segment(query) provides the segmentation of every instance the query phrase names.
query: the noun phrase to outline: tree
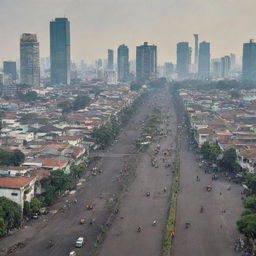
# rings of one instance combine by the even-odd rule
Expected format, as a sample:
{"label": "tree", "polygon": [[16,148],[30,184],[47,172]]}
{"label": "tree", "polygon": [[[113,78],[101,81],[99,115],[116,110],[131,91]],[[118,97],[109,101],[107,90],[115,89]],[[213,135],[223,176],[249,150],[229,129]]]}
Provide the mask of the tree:
{"label": "tree", "polygon": [[10,151],[6,151],[2,149],[0,149],[0,165],[5,165],[9,166],[11,165],[18,166],[22,163],[23,163],[25,159],[25,155],[19,150]]}
{"label": "tree", "polygon": [[3,218],[0,217],[0,237],[4,236],[5,234],[6,236],[7,230],[7,225]]}
{"label": "tree", "polygon": [[35,213],[39,212],[40,209],[42,204],[37,198],[32,198],[31,202],[30,203],[30,207],[33,213]]}
{"label": "tree", "polygon": [[48,206],[52,205],[54,201],[57,197],[56,191],[54,187],[50,185],[49,185],[46,190],[45,197],[45,202]]}
{"label": "tree", "polygon": [[246,184],[250,190],[251,190],[253,194],[256,194],[256,174],[252,173],[247,173],[245,176],[245,180]]}
{"label": "tree", "polygon": [[72,104],[68,101],[64,101],[59,103],[58,102],[57,107],[62,109],[62,113],[67,113],[72,111]]}
{"label": "tree", "polygon": [[255,213],[256,211],[256,197],[254,194],[253,196],[249,196],[244,199],[244,204],[245,208],[247,208],[254,211]]}
{"label": "tree", "polygon": [[237,223],[238,228],[240,232],[246,236],[248,238],[256,239],[256,215],[254,214],[251,215],[248,215],[242,216],[240,220]]}
{"label": "tree", "polygon": [[91,99],[90,97],[85,95],[80,95],[82,96],[77,96],[77,97],[73,103],[73,107],[72,105],[73,110],[76,110],[74,111],[82,109],[89,105],[91,103]]}
{"label": "tree", "polygon": [[235,172],[239,171],[239,166],[237,162],[237,157],[236,150],[234,148],[230,148],[224,152],[223,157],[221,161],[221,165],[227,170],[231,172]]}
{"label": "tree", "polygon": [[220,155],[221,151],[219,147],[216,143],[212,143],[206,142],[202,145],[201,150],[201,152],[204,158],[213,162],[216,162],[219,155]]}
{"label": "tree", "polygon": [[0,197],[0,204],[1,208],[0,213],[0,218],[1,218],[5,221],[7,229],[17,228],[20,226],[21,222],[21,210],[20,206],[16,203],[10,200],[5,197]]}

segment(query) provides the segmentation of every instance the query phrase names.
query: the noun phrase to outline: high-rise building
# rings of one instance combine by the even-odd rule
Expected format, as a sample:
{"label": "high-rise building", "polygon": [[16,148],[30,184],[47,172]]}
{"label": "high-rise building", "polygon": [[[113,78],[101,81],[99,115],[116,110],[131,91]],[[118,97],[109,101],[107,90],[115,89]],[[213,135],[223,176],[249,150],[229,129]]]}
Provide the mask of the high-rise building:
{"label": "high-rise building", "polygon": [[16,63],[17,62],[11,61],[4,61],[3,64],[3,71],[4,75],[10,75],[11,78],[14,82],[17,78]]}
{"label": "high-rise building", "polygon": [[231,71],[234,71],[236,68],[236,55],[232,53],[230,55],[230,62],[231,68],[230,66]]}
{"label": "high-rise building", "polygon": [[191,60],[191,49],[188,42],[181,42],[177,44],[177,64],[176,71],[178,75],[178,79],[187,79],[189,76],[189,72]]}
{"label": "high-rise building", "polygon": [[39,48],[39,41],[38,43],[36,34],[23,33],[21,37],[20,42],[20,83],[28,85],[34,87],[39,87],[40,83],[40,69]]}
{"label": "high-rise building", "polygon": [[108,58],[107,69],[109,70],[113,70],[114,68],[114,51],[110,49],[108,49]]}
{"label": "high-rise building", "polygon": [[194,34],[195,44],[195,51],[194,62],[195,66],[198,66],[198,47],[199,35],[198,34]]}
{"label": "high-rise building", "polygon": [[200,79],[209,79],[210,75],[210,43],[203,41],[205,42],[201,42],[199,48],[199,60],[198,71],[198,75]]}
{"label": "high-rise building", "polygon": [[55,18],[55,20],[50,22],[50,51],[51,73],[51,80],[52,84],[65,84],[70,85],[70,21],[66,18]]}
{"label": "high-rise building", "polygon": [[129,48],[125,45],[123,44],[118,47],[118,56],[117,60],[118,72],[118,81],[121,82],[127,82],[129,79]]}
{"label": "high-rise building", "polygon": [[213,79],[217,79],[221,77],[221,60],[219,59],[212,59],[211,61],[211,65],[212,77]]}
{"label": "high-rise building", "polygon": [[148,45],[148,43],[144,41],[144,44],[136,47],[136,77],[137,81],[145,81],[158,78],[157,77],[157,46],[153,45]]}
{"label": "high-rise building", "polygon": [[168,78],[172,77],[171,76],[174,72],[174,67],[173,63],[169,62],[165,62],[167,63],[164,63],[164,77]]}
{"label": "high-rise building", "polygon": [[242,75],[243,79],[254,80],[256,80],[256,43],[251,39],[249,43],[244,43],[243,46],[243,58],[242,71]]}
{"label": "high-rise building", "polygon": [[230,77],[231,64],[231,60],[230,56],[225,56],[221,58],[221,74],[222,78],[226,78],[225,79]]}

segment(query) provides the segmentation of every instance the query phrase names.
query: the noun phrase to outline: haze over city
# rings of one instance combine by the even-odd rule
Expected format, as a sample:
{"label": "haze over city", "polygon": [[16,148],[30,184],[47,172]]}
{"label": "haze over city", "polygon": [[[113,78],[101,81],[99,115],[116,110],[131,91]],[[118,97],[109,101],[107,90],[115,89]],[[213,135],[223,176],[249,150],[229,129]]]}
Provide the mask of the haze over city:
{"label": "haze over city", "polygon": [[56,17],[68,17],[71,23],[71,54],[72,60],[77,61],[83,59],[88,63],[94,63],[95,59],[104,57],[107,48],[116,49],[120,44],[124,43],[130,47],[130,59],[135,59],[135,47],[145,40],[158,45],[158,63],[169,61],[176,62],[176,42],[186,41],[193,42],[193,33],[200,33],[200,40],[205,40],[211,42],[211,57],[220,57],[232,52],[238,55],[237,62],[242,54],[242,44],[255,36],[255,0],[249,0],[132,0],[42,0],[38,1],[32,0],[0,0],[0,30],[1,34],[0,41],[2,49],[0,60],[15,60],[19,58],[19,41],[21,34],[25,32],[37,34],[40,45],[40,57],[49,56],[49,22]]}

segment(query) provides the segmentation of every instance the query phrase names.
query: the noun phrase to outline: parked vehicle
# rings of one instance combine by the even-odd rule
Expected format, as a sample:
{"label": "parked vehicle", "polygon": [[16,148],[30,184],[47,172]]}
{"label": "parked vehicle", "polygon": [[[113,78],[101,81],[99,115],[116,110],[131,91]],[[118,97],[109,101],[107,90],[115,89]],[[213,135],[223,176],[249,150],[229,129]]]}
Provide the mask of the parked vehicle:
{"label": "parked vehicle", "polygon": [[84,219],[86,218],[81,218],[80,221],[81,226],[83,224],[84,224],[86,220]]}
{"label": "parked vehicle", "polygon": [[84,242],[84,238],[82,237],[80,237],[76,240],[75,247],[80,248],[83,246]]}
{"label": "parked vehicle", "polygon": [[77,255],[75,251],[71,251],[69,254],[69,256],[77,256]]}

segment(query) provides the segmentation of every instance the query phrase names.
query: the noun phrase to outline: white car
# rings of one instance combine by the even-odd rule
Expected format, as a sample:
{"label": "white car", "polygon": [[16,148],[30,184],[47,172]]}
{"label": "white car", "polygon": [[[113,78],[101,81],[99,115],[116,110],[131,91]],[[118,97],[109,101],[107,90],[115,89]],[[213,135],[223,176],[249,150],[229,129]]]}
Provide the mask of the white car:
{"label": "white car", "polygon": [[84,238],[82,237],[80,237],[76,240],[75,247],[80,248],[83,246],[84,242]]}

